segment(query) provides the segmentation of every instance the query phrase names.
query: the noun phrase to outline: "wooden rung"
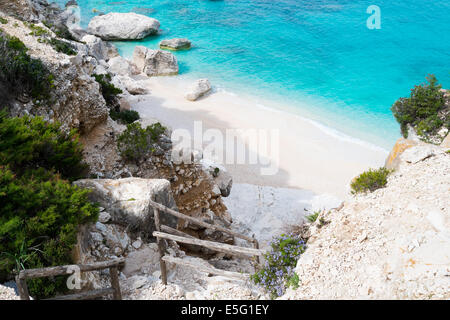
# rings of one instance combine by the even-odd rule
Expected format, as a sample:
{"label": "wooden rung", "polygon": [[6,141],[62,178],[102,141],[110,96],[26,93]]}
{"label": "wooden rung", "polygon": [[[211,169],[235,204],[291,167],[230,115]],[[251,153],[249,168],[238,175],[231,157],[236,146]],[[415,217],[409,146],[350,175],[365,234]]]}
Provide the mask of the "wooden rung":
{"label": "wooden rung", "polygon": [[121,265],[125,262],[125,258],[119,258],[111,260],[83,265],[71,265],[51,267],[45,268],[24,270],[20,271],[19,275],[19,279],[29,279],[45,277],[54,276],[73,274],[74,270],[79,270],[80,272],[84,272],[104,269],[112,267]]}
{"label": "wooden rung", "polygon": [[165,225],[161,225],[160,227],[162,231],[166,232],[167,233],[184,237],[193,239],[197,239],[196,238],[186,233],[170,227]]}
{"label": "wooden rung", "polygon": [[193,268],[198,271],[230,278],[242,280],[247,280],[250,276],[249,274],[234,272],[218,269],[212,266],[206,266],[202,264],[193,262],[186,259],[183,259],[170,256],[164,256],[162,259],[168,263],[178,264]]}
{"label": "wooden rung", "polygon": [[114,292],[115,292],[113,288],[104,288],[106,289],[101,289],[84,292],[75,294],[66,295],[54,297],[46,300],[87,300],[97,298],[108,295],[114,294]]}
{"label": "wooden rung", "polygon": [[158,238],[162,238],[188,244],[202,246],[214,250],[226,253],[237,256],[243,256],[247,257],[258,256],[264,255],[265,251],[258,249],[242,247],[226,244],[210,241],[193,238],[182,237],[161,232],[155,231],[152,235]]}
{"label": "wooden rung", "polygon": [[254,243],[256,240],[250,237],[241,234],[223,227],[215,225],[210,224],[198,219],[188,216],[184,214],[171,209],[163,205],[153,201],[149,200],[151,206],[161,211],[179,218],[193,223],[200,226],[210,229],[223,232],[248,241]]}

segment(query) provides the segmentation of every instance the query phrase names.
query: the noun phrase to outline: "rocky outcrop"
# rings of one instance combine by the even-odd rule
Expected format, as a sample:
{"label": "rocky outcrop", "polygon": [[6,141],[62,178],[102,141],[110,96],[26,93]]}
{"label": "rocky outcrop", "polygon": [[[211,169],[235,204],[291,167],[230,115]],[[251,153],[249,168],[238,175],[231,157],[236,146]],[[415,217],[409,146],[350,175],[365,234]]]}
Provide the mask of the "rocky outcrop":
{"label": "rocky outcrop", "polygon": [[388,169],[396,169],[399,165],[401,161],[400,162],[399,156],[407,149],[417,145],[421,143],[414,140],[399,138],[388,156],[385,162],[385,167]]}
{"label": "rocky outcrop", "polygon": [[109,71],[115,74],[123,76],[127,76],[136,75],[140,73],[140,72],[134,64],[126,59],[120,56],[116,56],[108,61],[109,69]]}
{"label": "rocky outcrop", "polygon": [[[18,116],[26,114],[43,116],[47,120],[54,120],[60,122],[65,130],[73,128],[79,129],[81,133],[86,133],[107,119],[109,111],[100,90],[99,84],[90,75],[99,63],[95,58],[88,55],[89,48],[81,43],[72,42],[79,53],[75,56],[69,56],[56,50],[39,37],[30,35],[30,29],[20,21],[8,16],[8,23],[2,25],[2,29],[7,35],[18,37],[27,47],[29,56],[42,61],[54,78],[54,87],[51,91],[50,103],[36,103],[30,100],[17,99],[10,104],[11,115]],[[54,37],[53,32],[42,24],[38,26]]]}
{"label": "rocky outcrop", "polygon": [[176,57],[171,53],[160,50],[152,50],[142,46],[136,46],[134,51],[133,56],[132,62],[137,66],[138,70],[148,76],[163,76],[174,75],[178,74],[179,70],[178,63]]}
{"label": "rocky outcrop", "polygon": [[88,54],[93,57],[95,57],[98,61],[102,60],[107,61],[115,57],[119,56],[117,48],[113,45],[107,42],[100,39],[100,38],[93,35],[86,35],[80,39],[81,41],[86,44],[88,50]]}
{"label": "rocky outcrop", "polygon": [[208,79],[199,79],[190,87],[188,92],[186,93],[185,98],[190,101],[195,101],[206,94],[211,91],[211,87],[210,83]]}
{"label": "rocky outcrop", "polygon": [[450,200],[449,186],[450,176],[450,155],[445,153],[444,149],[428,145],[418,145],[408,148],[400,157],[400,161],[395,172],[390,176],[386,187],[365,195],[360,195],[346,202],[342,208],[321,214],[311,229],[311,234],[306,251],[299,259],[296,270],[302,286],[297,290],[291,290],[282,298],[291,299],[450,299],[450,210],[448,204]]}
{"label": "rocky outcrop", "polygon": [[184,38],[177,38],[173,39],[168,39],[161,41],[159,45],[161,49],[173,50],[173,51],[190,49],[191,47],[191,43],[188,39]]}
{"label": "rocky outcrop", "polygon": [[108,14],[97,16],[90,20],[87,31],[92,34],[97,36],[104,40],[133,40],[142,39],[150,35],[156,34],[158,32],[160,24],[158,20],[142,15],[134,13],[108,13]]}
{"label": "rocky outcrop", "polygon": [[[149,203],[149,200],[155,201],[173,209],[177,208],[171,192],[169,181],[160,179],[126,178],[117,180],[103,179],[88,179],[76,181],[75,184],[80,187],[86,188],[91,190],[90,199],[104,207],[111,217],[111,221],[117,224],[123,223],[132,231],[146,238],[151,237],[151,233],[155,230],[153,216],[153,210]],[[167,215],[162,215],[161,220],[164,224],[175,227],[177,223],[177,219]]]}

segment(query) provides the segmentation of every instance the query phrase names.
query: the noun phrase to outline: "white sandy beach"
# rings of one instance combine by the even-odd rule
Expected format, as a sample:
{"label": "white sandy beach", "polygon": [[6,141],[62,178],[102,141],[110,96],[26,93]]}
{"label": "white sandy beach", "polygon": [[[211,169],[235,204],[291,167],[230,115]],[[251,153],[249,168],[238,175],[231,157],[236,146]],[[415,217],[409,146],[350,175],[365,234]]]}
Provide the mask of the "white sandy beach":
{"label": "white sandy beach", "polygon": [[259,101],[252,101],[249,97],[243,98],[226,92],[216,91],[195,102],[188,101],[183,97],[190,83],[179,77],[160,77],[147,79],[151,94],[144,96],[136,96],[130,101],[133,109],[139,112],[142,116],[155,118],[174,129],[184,128],[193,133],[194,121],[202,121],[203,129],[214,128],[224,131],[228,129],[279,129],[279,170],[276,175],[268,176],[261,175],[259,166],[243,165],[225,165],[232,175],[235,182],[277,187],[287,187],[311,190],[316,193],[333,195],[343,199],[349,195],[349,183],[353,177],[370,168],[377,168],[383,165],[388,151],[349,138],[343,138],[297,115],[261,106]]}

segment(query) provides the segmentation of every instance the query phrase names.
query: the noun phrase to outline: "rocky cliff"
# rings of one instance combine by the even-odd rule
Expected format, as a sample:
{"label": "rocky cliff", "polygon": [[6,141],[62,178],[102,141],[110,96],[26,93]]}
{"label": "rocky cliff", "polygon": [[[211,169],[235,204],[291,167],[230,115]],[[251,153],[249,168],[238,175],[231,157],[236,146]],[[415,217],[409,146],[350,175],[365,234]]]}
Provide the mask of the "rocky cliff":
{"label": "rocky cliff", "polygon": [[395,148],[396,170],[389,178],[387,186],[372,193],[357,196],[346,202],[343,207],[322,214],[312,228],[307,250],[299,259],[296,271],[300,279],[300,286],[298,290],[291,290],[282,298],[291,299],[450,299],[450,154],[443,148],[424,143],[406,148],[399,146]]}

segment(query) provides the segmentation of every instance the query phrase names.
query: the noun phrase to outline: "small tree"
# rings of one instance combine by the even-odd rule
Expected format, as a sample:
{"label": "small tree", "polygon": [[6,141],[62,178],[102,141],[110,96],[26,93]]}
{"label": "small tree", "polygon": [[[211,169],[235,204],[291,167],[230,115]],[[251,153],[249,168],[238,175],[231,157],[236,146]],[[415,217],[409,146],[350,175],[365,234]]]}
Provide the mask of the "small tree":
{"label": "small tree", "polygon": [[117,143],[120,155],[127,160],[134,161],[138,161],[154,152],[156,143],[157,143],[160,136],[165,132],[166,128],[159,123],[153,124],[144,129],[141,126],[139,122],[135,122],[126,126],[127,128],[119,137]]}
{"label": "small tree", "polygon": [[406,138],[408,137],[408,125],[410,125],[414,128],[420,136],[426,138],[427,135],[434,134],[444,125],[450,128],[450,112],[447,114],[446,119],[441,119],[438,114],[441,110],[445,108],[445,100],[444,95],[441,91],[442,86],[437,81],[436,77],[433,74],[426,77],[428,84],[417,85],[411,90],[411,94],[409,98],[401,98],[395,102],[391,109],[394,116],[401,126],[402,135]]}

